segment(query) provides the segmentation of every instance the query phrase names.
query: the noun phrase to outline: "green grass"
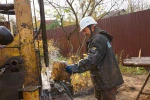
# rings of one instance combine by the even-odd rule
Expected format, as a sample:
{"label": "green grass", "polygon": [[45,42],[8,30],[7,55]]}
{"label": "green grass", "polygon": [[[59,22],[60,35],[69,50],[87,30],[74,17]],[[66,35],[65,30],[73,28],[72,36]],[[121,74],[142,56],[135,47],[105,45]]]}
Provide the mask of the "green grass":
{"label": "green grass", "polygon": [[120,67],[120,71],[121,69],[122,74],[133,75],[138,75],[147,74],[149,72],[143,67],[131,67],[127,66],[119,65]]}

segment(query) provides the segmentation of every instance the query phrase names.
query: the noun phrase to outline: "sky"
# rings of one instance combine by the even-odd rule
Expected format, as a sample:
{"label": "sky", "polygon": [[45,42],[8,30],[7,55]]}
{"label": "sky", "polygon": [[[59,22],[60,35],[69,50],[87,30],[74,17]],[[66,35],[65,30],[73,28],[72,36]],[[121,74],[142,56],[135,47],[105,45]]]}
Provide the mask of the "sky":
{"label": "sky", "polygon": [[[7,4],[14,4],[14,0],[0,0],[1,5],[2,4],[6,4],[7,1]],[[34,0],[35,9],[38,9],[39,12],[39,7],[38,0]],[[33,4],[33,0],[30,0],[31,2],[32,15],[33,17],[34,15]],[[46,5],[44,6],[46,10],[50,8]],[[40,16],[37,12],[36,15],[36,16]]]}
{"label": "sky", "polygon": [[[54,18],[52,18],[53,16],[50,16],[50,15],[53,15],[51,13],[53,13],[53,10],[52,9],[50,9],[50,7],[48,5],[43,6],[45,7],[45,12],[49,10],[51,11],[50,14],[48,14],[48,16],[46,16],[46,19],[51,18],[51,19],[54,19]],[[6,2],[9,4],[11,3],[14,3],[14,0],[0,0],[0,3],[2,3],[2,4],[6,4]],[[108,3],[108,2],[110,2],[111,0],[105,0],[105,2],[107,2],[107,4],[106,4],[105,8],[106,7],[105,10],[109,10],[110,6],[112,4]],[[36,7],[35,8],[38,10],[39,10],[39,6],[38,6],[38,0],[34,0],[34,2]],[[120,9],[123,9],[127,7],[127,5],[126,2],[121,5]],[[147,4],[149,4],[150,5],[150,0],[143,0],[144,2],[147,2]],[[33,0],[30,0],[31,1],[31,9],[33,9],[33,2],[32,2]],[[34,13],[33,10],[32,10],[32,16],[34,16]],[[36,16],[40,16],[39,13],[36,13]],[[119,0],[114,0],[114,1],[119,1]],[[59,0],[59,1],[63,1],[63,0]],[[61,4],[64,4],[61,2]],[[45,0],[44,0],[45,1]],[[137,1],[138,1],[138,0]],[[46,15],[47,15],[47,14]]]}

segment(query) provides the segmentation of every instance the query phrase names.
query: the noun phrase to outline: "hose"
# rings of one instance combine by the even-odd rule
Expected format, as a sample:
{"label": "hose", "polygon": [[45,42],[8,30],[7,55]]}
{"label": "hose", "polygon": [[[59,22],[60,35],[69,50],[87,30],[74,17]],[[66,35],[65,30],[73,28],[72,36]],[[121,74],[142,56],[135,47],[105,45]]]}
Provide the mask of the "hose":
{"label": "hose", "polygon": [[58,81],[58,83],[59,83],[66,89],[67,93],[71,99],[72,100],[73,100],[73,98],[68,88],[62,81]]}

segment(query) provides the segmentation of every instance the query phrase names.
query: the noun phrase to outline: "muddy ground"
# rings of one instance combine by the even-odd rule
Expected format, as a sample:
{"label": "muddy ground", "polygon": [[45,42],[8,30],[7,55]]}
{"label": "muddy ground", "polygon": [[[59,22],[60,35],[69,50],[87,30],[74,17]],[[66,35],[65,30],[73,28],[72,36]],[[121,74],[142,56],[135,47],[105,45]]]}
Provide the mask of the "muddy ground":
{"label": "muddy ground", "polygon": [[[137,96],[139,91],[141,88],[143,84],[143,83],[145,80],[147,76],[148,75],[123,75],[124,80],[124,84],[119,88],[117,94],[117,99],[115,100],[136,100],[136,96]],[[96,98],[95,98],[93,93],[90,93],[92,94],[81,96],[77,96],[73,99],[76,100],[96,100]],[[150,94],[150,78],[146,85],[143,91]],[[150,100],[150,95],[140,95],[140,96],[139,100]],[[87,92],[86,90],[85,92]]]}

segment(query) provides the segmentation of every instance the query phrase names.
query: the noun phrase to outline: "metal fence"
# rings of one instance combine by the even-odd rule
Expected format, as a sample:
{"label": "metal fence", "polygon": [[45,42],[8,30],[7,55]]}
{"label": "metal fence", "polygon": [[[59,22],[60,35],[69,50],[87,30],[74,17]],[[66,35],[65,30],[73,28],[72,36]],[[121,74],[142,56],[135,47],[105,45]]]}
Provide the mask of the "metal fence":
{"label": "metal fence", "polygon": [[[115,54],[116,54],[120,55],[121,53],[124,58],[127,56],[131,57],[132,56],[138,56],[140,50],[141,48],[141,56],[150,56],[150,15],[150,10],[144,10],[146,11],[142,11],[128,14],[117,16],[107,18],[99,20],[97,26],[98,26],[102,29],[107,31],[113,36],[113,40],[112,45],[114,49]],[[60,48],[61,53],[65,56],[69,56],[67,55],[70,54],[70,50],[64,33],[62,29],[60,28],[56,28],[58,29],[49,30],[47,31],[48,37],[48,39],[54,39],[54,40],[59,48]],[[77,48],[78,48],[79,44],[77,40],[77,35],[75,34],[74,33],[71,37],[71,41],[73,45],[74,48],[74,52],[76,52]],[[75,26],[67,26],[69,27],[65,27],[65,29],[68,33],[72,31],[73,30]],[[84,34],[80,33],[80,40],[82,41],[84,36],[82,35]],[[85,46],[84,46],[81,52],[81,54],[85,53]]]}

